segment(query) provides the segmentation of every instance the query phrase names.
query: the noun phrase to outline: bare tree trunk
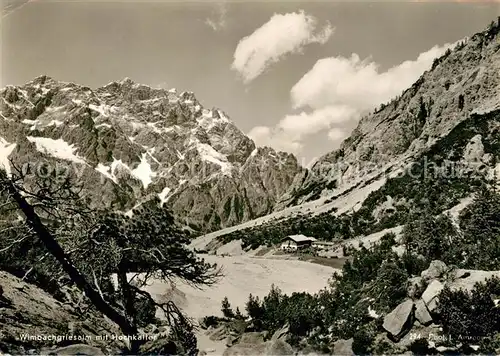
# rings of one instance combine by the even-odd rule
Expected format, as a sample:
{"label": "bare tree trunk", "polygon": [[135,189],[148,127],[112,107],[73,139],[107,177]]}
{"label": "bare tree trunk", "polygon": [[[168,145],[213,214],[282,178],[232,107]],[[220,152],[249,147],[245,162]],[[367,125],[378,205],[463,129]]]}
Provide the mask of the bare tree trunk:
{"label": "bare tree trunk", "polygon": [[[134,305],[135,297],[135,293],[130,286],[127,277],[125,268],[123,268],[122,264],[120,262],[117,275],[118,283],[120,287],[123,298],[123,302],[128,322],[137,334],[136,312],[135,303]],[[132,354],[137,354],[139,350],[139,344],[137,340],[132,339],[130,343],[130,347]]]}
{"label": "bare tree trunk", "polygon": [[103,314],[117,324],[126,335],[132,336],[137,335],[137,328],[129,322],[127,318],[108,304],[91,285],[73,264],[68,256],[42,222],[35,210],[19,192],[16,188],[13,182],[8,179],[3,179],[7,191],[17,204],[19,208],[25,216],[28,224],[35,232],[38,237],[43,243],[47,249],[61,265],[64,270],[79,289],[85,293],[95,307]]}

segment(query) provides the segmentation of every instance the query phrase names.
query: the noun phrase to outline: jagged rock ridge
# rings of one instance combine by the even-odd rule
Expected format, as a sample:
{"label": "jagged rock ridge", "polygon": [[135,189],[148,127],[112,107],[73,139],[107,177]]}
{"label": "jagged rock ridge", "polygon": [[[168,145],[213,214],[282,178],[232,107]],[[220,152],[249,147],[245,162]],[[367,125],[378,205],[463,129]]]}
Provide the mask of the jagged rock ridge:
{"label": "jagged rock ridge", "polygon": [[332,191],[357,184],[376,172],[381,172],[392,166],[413,160],[436,143],[440,139],[447,136],[454,128],[473,114],[484,114],[500,108],[500,18],[487,29],[461,42],[453,49],[434,61],[432,68],[424,73],[413,85],[399,96],[370,115],[364,117],[348,139],[343,142],[340,149],[329,153],[320,158],[311,169],[296,177],[295,182],[277,205],[275,210],[328,196]]}
{"label": "jagged rock ridge", "polygon": [[500,19],[485,30],[460,43],[442,57],[436,59],[432,67],[413,85],[398,97],[361,120],[358,126],[340,149],[326,154],[310,169],[298,174],[290,188],[281,198],[272,214],[246,223],[203,236],[193,242],[193,246],[211,249],[233,240],[242,239],[244,245],[257,246],[268,243],[276,243],[285,234],[303,234],[323,239],[341,238],[345,239],[373,234],[405,224],[412,210],[427,209],[436,215],[465,203],[483,183],[500,187]]}
{"label": "jagged rock ridge", "polygon": [[278,199],[302,169],[293,155],[266,148],[256,148],[255,144],[236,127],[221,109],[205,109],[191,92],[178,93],[174,90],[155,89],[135,83],[128,78],[94,90],[77,84],[60,82],[46,76],[41,76],[22,86],[8,86],[0,91],[0,164],[10,169],[9,158],[17,165],[38,174],[45,172],[41,162],[46,162],[50,170],[58,170],[58,174],[74,173],[85,188],[85,192],[94,204],[126,212],[145,201],[156,197],[193,228],[206,231],[236,224],[269,213]]}

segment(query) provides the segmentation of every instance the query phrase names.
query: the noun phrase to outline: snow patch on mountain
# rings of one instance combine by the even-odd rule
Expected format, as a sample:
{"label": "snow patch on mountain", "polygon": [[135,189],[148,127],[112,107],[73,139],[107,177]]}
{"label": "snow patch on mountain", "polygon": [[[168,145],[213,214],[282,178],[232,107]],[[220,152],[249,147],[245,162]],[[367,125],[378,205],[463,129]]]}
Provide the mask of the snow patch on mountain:
{"label": "snow patch on mountain", "polygon": [[153,179],[156,175],[156,173],[152,170],[150,165],[148,161],[147,160],[147,153],[144,153],[141,158],[141,161],[139,165],[135,169],[131,171],[132,175],[141,181],[145,190],[148,186],[152,183]]}
{"label": "snow patch on mountain", "polygon": [[158,196],[161,202],[162,207],[163,205],[163,204],[167,202],[167,197],[171,191],[172,190],[168,187],[165,187],[162,191],[162,192],[158,194]]}
{"label": "snow patch on mountain", "polygon": [[215,126],[215,121],[212,114],[212,112],[213,111],[204,109],[202,112],[202,116],[201,117],[197,119],[198,124],[203,128],[208,131],[213,127]]}
{"label": "snow patch on mountain", "polygon": [[85,164],[86,163],[84,159],[76,154],[75,155],[76,148],[68,143],[62,139],[55,140],[50,138],[28,136],[27,138],[29,142],[35,143],[37,150],[43,154],[49,155],[63,160],[70,161],[81,164]]}
{"label": "snow patch on mountain", "polygon": [[118,168],[122,168],[127,170],[130,171],[130,168],[120,159],[121,160],[117,160],[115,157],[111,165],[111,174],[112,172],[113,176]]}
{"label": "snow patch on mountain", "polygon": [[[47,76],[41,76],[23,86],[0,89],[0,122],[6,129],[1,136],[10,142],[16,142],[17,135],[31,136],[30,141],[25,140],[23,149],[31,153],[39,151],[46,154],[45,158],[56,158],[85,163],[92,174],[81,174],[82,183],[88,183],[89,196],[106,206],[117,206],[120,211],[128,211],[136,202],[150,199],[152,194],[157,195],[182,219],[188,218],[193,226],[210,230],[235,224],[269,212],[273,208],[268,204],[260,204],[261,201],[275,202],[291,183],[301,168],[293,157],[283,156],[290,164],[285,166],[271,165],[252,169],[260,162],[258,157],[269,153],[257,151],[252,162],[247,159],[256,144],[233,124],[225,113],[217,108],[205,109],[191,91],[179,94],[174,90],[156,89],[127,80],[117,81],[96,89],[57,81]],[[242,203],[231,206],[229,214],[222,208],[228,199]],[[100,176],[105,184],[96,188],[93,178]],[[29,100],[40,104],[34,112]],[[115,184],[125,188],[119,191],[111,187]],[[50,89],[44,98],[41,87]],[[202,194],[201,200],[192,196]],[[208,222],[206,216],[213,216]]]}
{"label": "snow patch on mountain", "polygon": [[45,111],[48,113],[52,113],[57,112],[61,110],[64,110],[65,107],[63,106],[56,106],[54,107],[49,107],[45,108]]}
{"label": "snow patch on mountain", "polygon": [[0,168],[2,168],[6,171],[9,176],[11,172],[10,167],[9,156],[12,152],[16,146],[16,144],[15,143],[11,144],[1,137],[0,138]]}
{"label": "snow patch on mountain", "polygon": [[27,125],[31,125],[30,130],[31,131],[33,131],[37,129],[44,129],[42,128],[47,127],[54,126],[59,127],[65,123],[63,121],[57,120],[54,119],[50,121],[45,123],[41,120],[35,120],[25,119],[21,121],[21,123]]}
{"label": "snow patch on mountain", "polygon": [[175,130],[174,127],[158,128],[157,125],[158,123],[162,123],[160,122],[156,123],[156,122],[154,123],[147,123],[146,126],[152,129],[155,133],[162,134],[174,131]]}
{"label": "snow patch on mountain", "polygon": [[203,109],[202,114],[197,120],[198,124],[204,129],[208,132],[213,128],[221,124],[226,124],[231,121],[224,115],[222,111],[218,110],[211,110]]}
{"label": "snow patch on mountain", "polygon": [[207,144],[197,142],[197,149],[202,159],[202,160],[210,162],[220,166],[221,170],[223,174],[230,175],[232,166],[228,161],[226,156],[222,154],[217,151],[211,146]]}
{"label": "snow patch on mountain", "polygon": [[112,125],[105,123],[100,123],[102,124],[95,125],[96,130],[97,129],[103,127],[108,128],[112,128]]}
{"label": "snow patch on mountain", "polygon": [[372,306],[368,306],[368,315],[373,318],[376,319],[378,319],[380,316],[375,310],[370,307]]}
{"label": "snow patch on mountain", "polygon": [[151,148],[144,146],[143,147],[145,150],[146,148],[146,154],[155,162],[159,165],[163,164],[153,155],[155,152],[155,147]]}
{"label": "snow patch on mountain", "polygon": [[[97,171],[104,175],[107,178],[111,180],[115,183],[118,184],[118,177],[115,175],[119,172],[117,171],[123,170],[133,175],[132,171],[129,166],[125,164],[122,160],[118,160],[115,158],[113,158],[113,161],[110,166],[107,166],[101,163],[99,163],[95,169]],[[135,177],[140,180],[141,179],[136,176]]]}
{"label": "snow patch on mountain", "polygon": [[118,182],[116,177],[110,172],[112,172],[111,167],[106,166],[101,163],[99,163],[95,169],[97,171],[107,178],[108,178],[117,184]]}
{"label": "snow patch on mountain", "polygon": [[185,158],[185,154],[181,153],[179,150],[175,150],[177,151],[177,155],[180,160],[184,160]]}
{"label": "snow patch on mountain", "polygon": [[62,121],[56,120],[52,120],[46,125],[49,126],[54,126],[59,127],[64,124]]}
{"label": "snow patch on mountain", "polygon": [[100,105],[89,104],[89,108],[99,113],[103,116],[105,117],[109,117],[109,113],[112,112],[113,108],[111,106],[102,104]]}
{"label": "snow patch on mountain", "polygon": [[500,189],[500,163],[497,163],[493,169],[489,172],[488,178],[494,181],[494,183],[497,187],[497,189]]}
{"label": "snow patch on mountain", "polygon": [[40,123],[40,121],[38,120],[34,120],[24,119],[22,122],[22,123],[27,125],[31,125],[30,130],[33,131],[35,130]]}

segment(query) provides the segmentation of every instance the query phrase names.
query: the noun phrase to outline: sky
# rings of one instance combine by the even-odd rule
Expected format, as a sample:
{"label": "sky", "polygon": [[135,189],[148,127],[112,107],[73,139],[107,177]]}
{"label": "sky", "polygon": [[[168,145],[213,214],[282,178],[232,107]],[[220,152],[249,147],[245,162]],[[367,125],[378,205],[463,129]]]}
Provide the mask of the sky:
{"label": "sky", "polygon": [[193,91],[200,102],[207,108],[217,107],[225,111],[240,129],[260,144],[294,153],[302,164],[337,148],[356,125],[361,116],[401,93],[431,66],[433,60],[456,42],[483,29],[500,14],[500,2],[458,1],[322,1],[177,1],[167,0],[145,1],[104,1],[4,0],[1,27],[1,85],[20,85],[43,73],[58,80],[73,82],[94,88],[128,77],[137,82],[155,87],[176,88],[180,91]]}

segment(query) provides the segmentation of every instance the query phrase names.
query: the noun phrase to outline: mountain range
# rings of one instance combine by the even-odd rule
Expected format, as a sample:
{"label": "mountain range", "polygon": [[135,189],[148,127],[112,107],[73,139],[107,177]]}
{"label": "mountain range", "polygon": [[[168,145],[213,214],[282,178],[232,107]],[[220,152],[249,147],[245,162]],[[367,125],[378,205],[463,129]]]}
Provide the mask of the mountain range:
{"label": "mountain range", "polygon": [[[214,231],[257,219],[254,225],[276,216],[288,216],[290,212],[302,214],[334,211],[338,215],[349,213],[358,220],[370,220],[375,229],[401,223],[410,206],[415,203],[415,193],[408,188],[414,183],[415,192],[422,188],[422,177],[412,180],[406,169],[427,160],[440,164],[444,161],[479,163],[491,171],[495,170],[499,161],[498,139],[500,100],[500,58],[499,23],[493,23],[488,29],[458,43],[441,57],[409,88],[400,95],[361,119],[358,126],[340,148],[324,155],[309,169],[302,168],[293,155],[266,147],[256,147],[255,143],[236,127],[225,112],[217,108],[206,109],[191,92],[150,88],[126,79],[94,89],[41,76],[22,86],[8,86],[0,91],[0,163],[12,170],[11,164],[38,175],[49,170],[61,175],[73,172],[95,206],[102,206],[127,213],[152,198],[169,207],[178,218],[198,233]],[[470,189],[455,191],[459,185],[448,179],[436,201],[453,196],[442,208],[449,208],[470,193]]]}
{"label": "mountain range", "polygon": [[426,150],[433,146],[442,138],[447,136],[458,125],[472,115],[490,112],[500,108],[500,71],[498,25],[493,24],[490,29],[458,43],[453,50],[449,50],[441,57],[435,59],[433,66],[420,77],[413,85],[396,98],[361,119],[359,124],[348,139],[343,142],[340,149],[328,153],[319,159],[312,168],[298,177],[294,185],[278,205],[277,209],[311,200],[326,195],[335,188],[357,184],[366,177],[376,172],[380,172],[396,164],[413,161]]}
{"label": "mountain range", "polygon": [[8,86],[0,91],[0,162],[11,170],[9,159],[14,166],[37,175],[55,172],[61,177],[74,173],[95,206],[106,207],[126,213],[147,200],[158,199],[161,205],[165,204],[183,221],[194,230],[205,231],[232,225],[269,213],[297,175],[303,171],[293,155],[276,151],[268,147],[260,148],[239,130],[224,112],[217,108],[208,109],[203,107],[192,92],[177,93],[175,89],[155,89],[135,83],[128,78],[94,89],[70,83],[60,82],[46,76],[41,76],[22,86]]}
{"label": "mountain range", "polygon": [[414,211],[425,209],[436,215],[463,205],[482,184],[498,185],[500,173],[500,18],[485,30],[459,42],[442,56],[435,59],[432,66],[409,88],[400,95],[362,118],[352,133],[339,148],[324,155],[310,168],[296,175],[293,183],[277,202],[272,214],[198,238],[192,245],[200,249],[215,249],[231,240],[243,240],[243,246],[257,247],[262,244],[273,244],[288,234],[303,234],[327,240],[345,239],[377,233],[385,229],[401,228]]}

